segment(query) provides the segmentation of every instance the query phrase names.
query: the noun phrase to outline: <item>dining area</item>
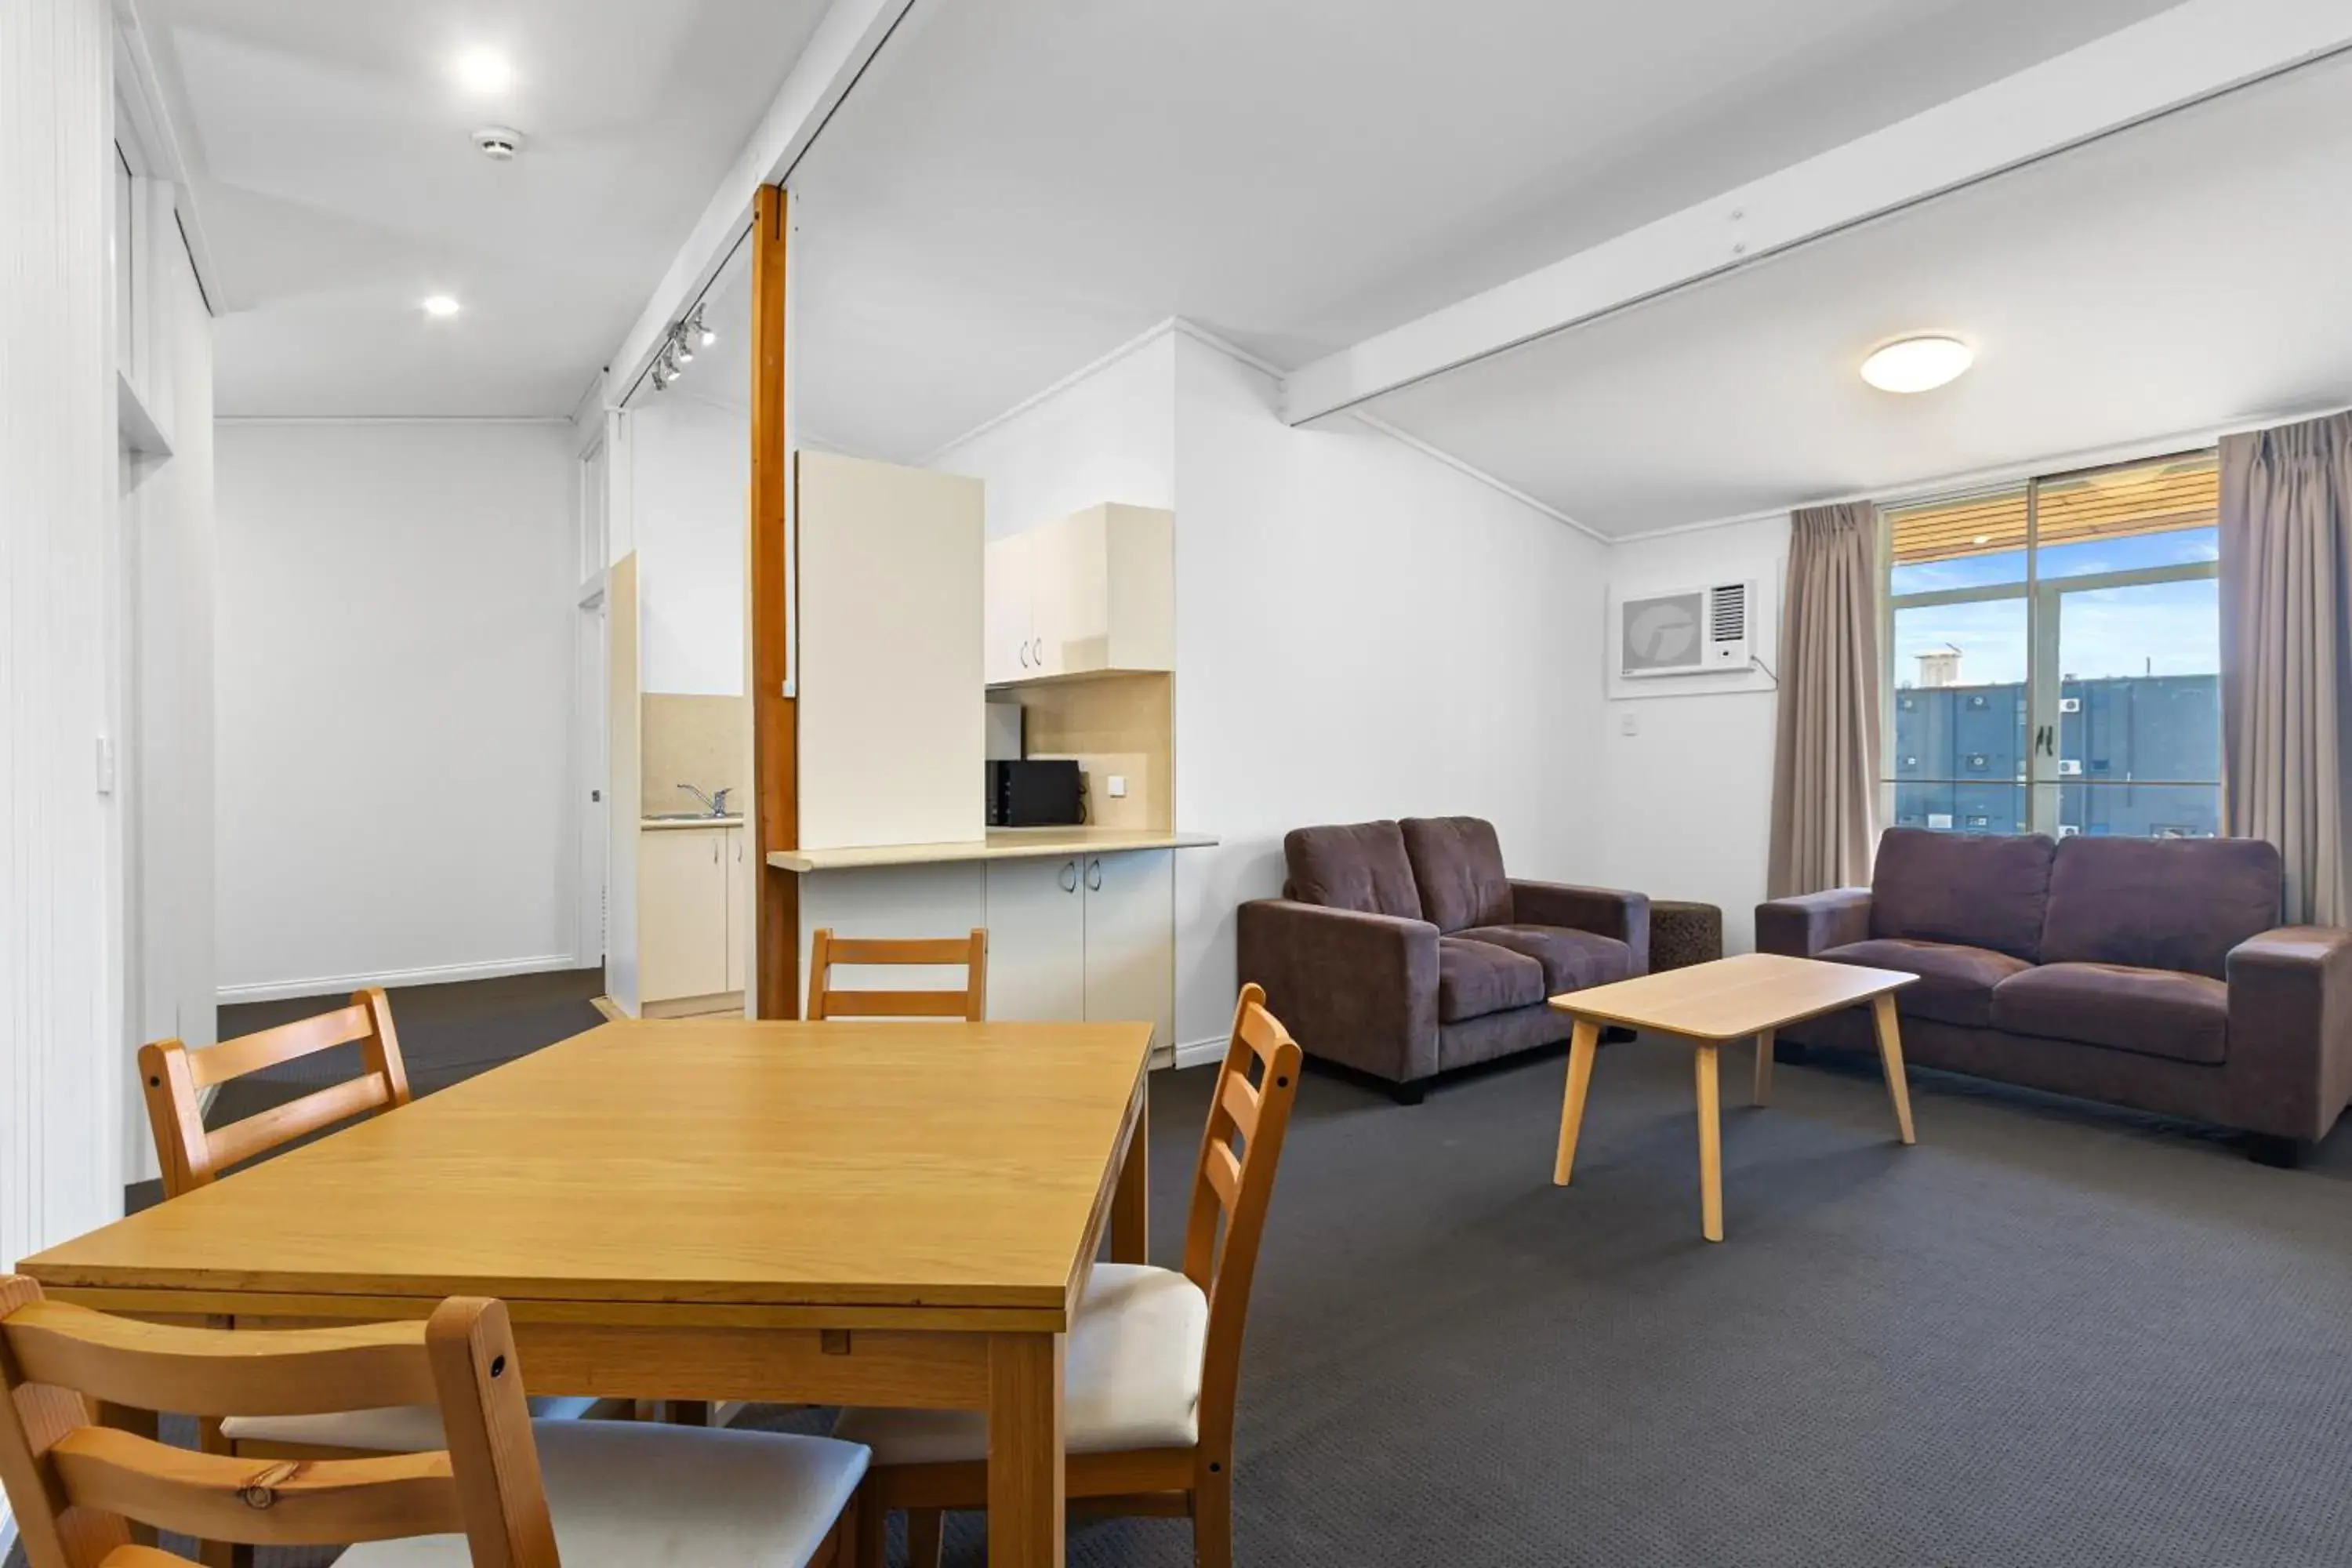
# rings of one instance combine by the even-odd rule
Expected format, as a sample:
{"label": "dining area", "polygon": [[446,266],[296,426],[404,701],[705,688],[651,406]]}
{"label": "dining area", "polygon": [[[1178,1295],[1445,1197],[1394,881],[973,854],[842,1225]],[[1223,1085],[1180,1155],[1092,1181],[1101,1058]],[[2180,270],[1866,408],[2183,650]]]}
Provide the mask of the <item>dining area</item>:
{"label": "dining area", "polygon": [[[986,932],[950,942],[818,938],[806,1021],[616,1019],[428,1095],[413,1095],[385,994],[363,990],[345,1007],[197,1051],[159,1041],[139,1058],[166,1201],[26,1258],[0,1284],[0,1469],[32,1568],[180,1568],[161,1535],[185,1538],[205,1567],[252,1563],[255,1547],[341,1546],[347,1568],[680,1563],[880,1565],[898,1514],[912,1562],[935,1568],[947,1512],[984,1511],[990,1564],[1060,1565],[1072,1510],[1189,1518],[1199,1563],[1232,1562],[1233,1432],[1244,1318],[1299,1070],[1299,1048],[1251,986],[1239,997],[1182,1216],[1181,1268],[1150,1265],[1149,1023],[985,1021]],[[206,1093],[250,1072],[356,1056],[359,1072],[222,1127],[204,1124]],[[830,1436],[713,1425],[736,1401],[833,1409]],[[889,964],[964,966],[961,989],[855,991],[836,978]]]}

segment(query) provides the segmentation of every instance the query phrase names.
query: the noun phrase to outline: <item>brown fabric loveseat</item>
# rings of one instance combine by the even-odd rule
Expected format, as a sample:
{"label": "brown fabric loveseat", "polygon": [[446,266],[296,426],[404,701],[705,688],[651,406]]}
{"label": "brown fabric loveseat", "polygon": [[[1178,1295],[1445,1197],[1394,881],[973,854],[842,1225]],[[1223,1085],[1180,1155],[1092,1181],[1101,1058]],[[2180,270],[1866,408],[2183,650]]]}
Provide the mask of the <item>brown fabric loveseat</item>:
{"label": "brown fabric loveseat", "polygon": [[1269,1009],[1283,1019],[1307,1053],[1384,1079],[1402,1102],[1418,1103],[1423,1081],[1438,1073],[1566,1038],[1570,1021],[1546,1005],[1548,996],[1646,972],[1649,902],[1643,895],[1509,879],[1492,824],[1470,816],[1303,828],[1286,835],[1285,898],[1243,903],[1238,919],[1238,974],[1265,987]]}
{"label": "brown fabric loveseat", "polygon": [[[2284,1163],[2327,1132],[2352,1097],[2352,931],[2278,925],[2284,878],[2277,849],[2263,841],[1972,836],[1897,828],[1882,837],[1871,886],[1766,902],[1756,910],[1759,950],[1916,973],[1922,982],[1895,994],[1908,1061],[2255,1133],[2255,1157]],[[1870,1049],[1868,1015],[1851,1011],[1790,1027],[1780,1037],[1797,1045]]]}

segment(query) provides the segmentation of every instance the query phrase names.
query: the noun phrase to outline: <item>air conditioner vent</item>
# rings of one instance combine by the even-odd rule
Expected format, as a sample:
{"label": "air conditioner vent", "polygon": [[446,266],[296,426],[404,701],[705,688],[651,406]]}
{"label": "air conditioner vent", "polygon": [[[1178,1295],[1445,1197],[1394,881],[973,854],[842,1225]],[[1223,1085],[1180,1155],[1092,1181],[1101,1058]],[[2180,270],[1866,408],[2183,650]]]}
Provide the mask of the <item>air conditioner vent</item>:
{"label": "air conditioner vent", "polygon": [[1747,637],[1747,595],[1744,583],[1716,587],[1710,594],[1711,639],[1717,642],[1744,641]]}

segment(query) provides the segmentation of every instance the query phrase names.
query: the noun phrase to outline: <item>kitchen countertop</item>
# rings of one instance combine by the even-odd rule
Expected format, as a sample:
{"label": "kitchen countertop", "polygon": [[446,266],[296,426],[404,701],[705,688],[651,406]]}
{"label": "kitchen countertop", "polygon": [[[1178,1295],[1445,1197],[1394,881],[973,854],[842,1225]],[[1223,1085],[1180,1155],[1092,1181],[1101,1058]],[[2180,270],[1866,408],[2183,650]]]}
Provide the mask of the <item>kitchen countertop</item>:
{"label": "kitchen countertop", "polygon": [[1120,851],[1209,847],[1219,842],[1211,835],[1175,831],[1080,827],[992,829],[980,840],[772,852],[766,858],[771,866],[799,873],[861,868],[1109,853]]}
{"label": "kitchen countertop", "polygon": [[741,826],[744,822],[743,816],[739,814],[721,816],[664,817],[646,816],[640,818],[641,830],[657,830]]}

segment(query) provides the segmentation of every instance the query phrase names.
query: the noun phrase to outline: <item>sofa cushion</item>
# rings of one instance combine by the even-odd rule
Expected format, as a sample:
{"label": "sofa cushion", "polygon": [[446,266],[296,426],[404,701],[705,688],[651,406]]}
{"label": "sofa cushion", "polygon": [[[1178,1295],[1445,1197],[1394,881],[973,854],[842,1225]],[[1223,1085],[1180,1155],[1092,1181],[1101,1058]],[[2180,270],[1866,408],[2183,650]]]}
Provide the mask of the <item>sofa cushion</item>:
{"label": "sofa cushion", "polygon": [[1546,996],[1544,967],[1537,959],[1487,943],[1456,937],[1441,937],[1438,942],[1438,1008],[1440,1023],[1455,1023],[1542,1002]]}
{"label": "sofa cushion", "polygon": [[1425,916],[1399,824],[1384,820],[1360,824],[1298,828],[1285,836],[1286,898],[1321,906],[1419,920]]}
{"label": "sofa cushion", "polygon": [[2032,961],[2039,955],[2055,844],[2041,835],[2009,837],[1942,833],[1915,828],[1889,828],[1881,837],[1874,865],[1870,933],[1873,938],[1903,938],[1989,949]]}
{"label": "sofa cushion", "polygon": [[2043,962],[2092,963],[2182,972],[2222,980],[2227,954],[2236,945],[2279,924],[2284,884],[2282,859],[2274,845],[2255,839],[2152,839],[2074,837],[2061,843],[2056,851],[2041,953]]}
{"label": "sofa cushion", "polygon": [[1471,926],[1508,924],[1513,916],[1512,896],[1496,832],[1490,823],[1472,816],[1405,820],[1400,825],[1424,915],[1444,932],[1456,932]]}
{"label": "sofa cushion", "polygon": [[1875,938],[1825,950],[1816,956],[1828,961],[1918,974],[1921,982],[1894,993],[1899,1015],[1933,1019],[1965,1027],[1990,1027],[1994,990],[2002,982],[2031,968],[2023,960],[1983,948],[1897,938]]}
{"label": "sofa cushion", "polygon": [[1531,924],[1470,927],[1455,934],[1462,940],[1486,943],[1533,958],[1541,965],[1546,994],[1555,994],[1625,979],[1635,972],[1630,945],[1612,938],[1575,929]]}
{"label": "sofa cushion", "polygon": [[2225,1059],[2229,987],[2221,981],[2186,973],[2112,964],[2067,962],[2046,964],[2019,973],[1995,987],[1992,1023],[2006,1032],[2094,1045],[2191,1063],[2218,1064]]}

